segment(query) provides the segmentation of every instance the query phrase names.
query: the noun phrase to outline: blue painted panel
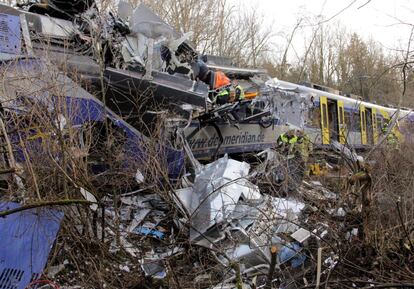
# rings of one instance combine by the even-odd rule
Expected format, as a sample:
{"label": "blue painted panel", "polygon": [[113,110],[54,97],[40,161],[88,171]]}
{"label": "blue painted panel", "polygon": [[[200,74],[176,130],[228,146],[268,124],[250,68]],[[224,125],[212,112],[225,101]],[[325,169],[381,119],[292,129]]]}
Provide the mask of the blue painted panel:
{"label": "blue painted panel", "polygon": [[[0,219],[0,289],[23,289],[33,280],[39,278],[46,264],[50,251],[55,240],[63,217],[63,213],[55,210],[44,208],[39,209],[32,209],[12,214]],[[0,211],[8,210],[18,208],[19,204],[10,202],[0,203]]]}

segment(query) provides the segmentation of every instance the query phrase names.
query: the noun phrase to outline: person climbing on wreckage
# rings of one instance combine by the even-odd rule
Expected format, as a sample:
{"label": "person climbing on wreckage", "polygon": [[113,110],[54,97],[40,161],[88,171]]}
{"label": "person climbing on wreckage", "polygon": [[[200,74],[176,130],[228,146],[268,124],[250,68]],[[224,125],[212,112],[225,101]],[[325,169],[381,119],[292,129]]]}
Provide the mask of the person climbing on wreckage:
{"label": "person climbing on wreckage", "polygon": [[216,71],[214,76],[214,80],[213,89],[214,89],[212,102],[215,104],[222,105],[228,103],[230,99],[230,90],[231,82],[229,78],[222,72],[220,71]]}
{"label": "person climbing on wreckage", "polygon": [[245,99],[245,94],[244,89],[239,83],[237,79],[234,79],[232,82],[233,87],[235,94],[234,101],[241,101]]}
{"label": "person climbing on wreckage", "polygon": [[294,158],[294,154],[295,150],[294,149],[298,141],[298,137],[296,134],[295,130],[291,129],[285,133],[282,133],[278,138],[277,142],[279,151],[285,155],[286,155],[288,159],[290,159]]}
{"label": "person climbing on wreckage", "polygon": [[[206,64],[206,60],[199,58],[191,64],[192,74],[193,80],[200,80],[209,85],[211,90],[210,97],[213,104],[223,105],[230,101],[230,92],[231,82],[229,78],[221,71],[214,71],[210,70]],[[165,53],[165,58],[168,59],[168,53],[171,53],[167,51]]]}
{"label": "person climbing on wreckage", "polygon": [[230,98],[230,89],[227,85],[227,87],[221,88],[217,94],[216,96],[215,103],[219,105],[222,105],[228,103]]}

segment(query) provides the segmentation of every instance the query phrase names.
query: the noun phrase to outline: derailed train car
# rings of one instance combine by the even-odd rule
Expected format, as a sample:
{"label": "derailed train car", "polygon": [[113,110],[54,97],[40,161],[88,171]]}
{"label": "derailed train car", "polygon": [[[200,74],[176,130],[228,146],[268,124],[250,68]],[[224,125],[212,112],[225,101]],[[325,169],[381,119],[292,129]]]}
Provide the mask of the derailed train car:
{"label": "derailed train car", "polygon": [[226,117],[220,119],[216,118],[214,124],[208,123],[201,128],[199,123],[194,123],[189,129],[190,143],[196,155],[201,156],[207,156],[214,154],[251,152],[274,147],[280,134],[289,130],[303,130],[309,137],[315,148],[328,148],[335,141],[354,148],[363,150],[379,143],[385,127],[395,119],[395,124],[391,132],[401,141],[413,142],[411,129],[414,121],[414,113],[410,110],[387,107],[371,103],[316,88],[268,78],[258,89],[258,95],[251,99],[235,104],[229,105],[225,108],[218,108],[214,115],[227,108]]}
{"label": "derailed train car", "polygon": [[[101,173],[106,170],[108,160],[102,160],[96,149],[102,149],[103,144],[108,144],[109,134],[113,134],[115,144],[106,148],[110,150],[116,146],[122,154],[121,167],[132,172],[132,181],[136,175],[144,177],[143,164],[147,163],[150,154],[156,154],[159,162],[164,165],[170,179],[175,180],[183,173],[184,157],[184,151],[180,149],[175,149],[167,142],[162,143],[151,141],[140,132],[122,119],[109,109],[103,103],[83,89],[64,74],[41,60],[15,57],[3,58],[0,62],[0,73],[3,80],[3,86],[0,92],[1,104],[1,116],[4,122],[13,146],[15,161],[24,163],[30,155],[30,149],[36,154],[43,153],[51,153],[42,145],[46,142],[59,143],[59,137],[67,138],[77,136],[77,140],[70,144],[76,144],[78,149],[84,151],[86,157],[93,159],[91,155],[96,155],[91,168],[94,173]],[[116,158],[114,150],[108,157]],[[87,143],[86,138],[93,138],[91,143]],[[61,160],[61,155],[56,155],[54,159]]]}
{"label": "derailed train car", "polygon": [[333,140],[357,148],[364,148],[369,147],[378,143],[383,132],[383,128],[393,119],[397,122],[392,131],[398,137],[401,142],[404,139],[411,142],[411,136],[405,128],[411,126],[414,119],[414,113],[409,110],[392,108],[371,103],[357,99],[302,85],[299,85],[279,80],[275,80],[278,89],[292,91],[301,95],[306,99],[307,107],[303,111],[303,128],[315,143],[324,146],[331,144]]}
{"label": "derailed train car", "polygon": [[[211,63],[206,66],[198,66],[201,58],[186,41],[186,36],[175,31],[144,6],[138,7],[129,18],[129,26],[120,18],[115,17],[106,24],[108,37],[100,44],[110,45],[114,52],[105,62],[101,76],[98,60],[90,53],[91,47],[85,39],[92,37],[83,26],[94,25],[94,18],[87,13],[80,16],[81,24],[62,19],[48,17],[34,13],[0,5],[4,20],[9,21],[9,42],[2,48],[8,48],[12,53],[21,52],[21,42],[32,45],[33,54],[42,57],[47,57],[55,63],[67,65],[73,73],[68,74],[73,78],[80,77],[89,81],[96,92],[106,90],[106,105],[136,129],[150,137],[154,120],[152,112],[166,109],[175,111],[179,117],[188,117],[190,124],[185,126],[185,134],[196,158],[208,158],[226,154],[238,154],[255,152],[274,147],[280,134],[291,129],[304,129],[317,146],[327,146],[334,140],[360,149],[377,143],[383,126],[389,119],[395,116],[396,109],[384,107],[301,85],[270,79],[263,70],[239,68]],[[215,106],[209,99],[212,87],[209,81],[200,81],[200,70],[208,71],[212,77],[217,71],[225,72],[229,77],[238,79],[246,88],[246,101]],[[414,119],[409,110],[400,110],[398,124]],[[27,19],[29,34],[21,35],[25,24],[17,19],[23,16]],[[38,39],[46,40],[51,44],[48,50]],[[65,49],[63,42],[68,42],[73,49]],[[163,57],[163,49],[169,50],[169,57]],[[32,42],[30,35],[36,35]],[[103,81],[104,87],[98,87]],[[120,25],[127,30],[120,29]]]}

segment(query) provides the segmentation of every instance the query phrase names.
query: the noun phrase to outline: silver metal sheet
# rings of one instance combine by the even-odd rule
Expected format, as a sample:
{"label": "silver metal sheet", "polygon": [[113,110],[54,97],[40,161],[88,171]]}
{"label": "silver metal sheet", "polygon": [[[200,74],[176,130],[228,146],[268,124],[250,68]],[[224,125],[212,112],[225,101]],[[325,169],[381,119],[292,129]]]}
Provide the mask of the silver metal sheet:
{"label": "silver metal sheet", "polygon": [[300,228],[300,229],[291,234],[292,239],[293,238],[300,243],[302,243],[308,239],[311,235],[311,232],[303,228]]}
{"label": "silver metal sheet", "polygon": [[248,175],[250,167],[247,163],[233,160],[226,156],[218,160],[205,166],[196,177],[193,189],[197,197],[192,199],[191,205],[188,209],[192,215],[191,222],[190,239],[194,239],[205,232],[214,225],[222,222],[227,219],[234,210],[239,199],[244,191],[248,190],[240,180]]}
{"label": "silver metal sheet", "polygon": [[179,37],[179,34],[170,26],[158,16],[151,11],[148,7],[141,3],[134,11],[131,17],[130,22],[130,27],[132,32],[144,34],[147,37],[155,39],[162,37],[166,37],[167,39],[171,39]]}
{"label": "silver metal sheet", "polygon": [[[41,34],[44,36],[62,38],[67,38],[71,36],[75,31],[75,30],[72,23],[66,20],[65,20],[38,15],[40,19],[41,23],[41,29],[42,27]],[[30,26],[30,21],[29,23],[29,28]]]}

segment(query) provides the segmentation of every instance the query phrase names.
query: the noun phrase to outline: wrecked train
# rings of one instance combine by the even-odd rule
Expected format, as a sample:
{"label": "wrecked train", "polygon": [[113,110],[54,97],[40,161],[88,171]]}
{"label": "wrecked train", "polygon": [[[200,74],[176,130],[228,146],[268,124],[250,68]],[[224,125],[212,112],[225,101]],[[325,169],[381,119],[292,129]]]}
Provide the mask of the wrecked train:
{"label": "wrecked train", "polygon": [[[28,59],[24,57],[7,58],[4,54],[0,60],[0,73],[4,81],[0,96],[1,102],[0,109],[5,131],[1,135],[8,135],[14,152],[15,162],[22,162],[33,153],[38,154],[50,153],[41,145],[49,140],[58,141],[60,137],[64,138],[78,136],[76,141],[77,147],[72,148],[80,157],[88,155],[91,171],[96,174],[106,172],[108,159],[102,159],[99,151],[105,148],[111,152],[111,158],[117,157],[114,147],[120,146],[122,156],[122,169],[135,172],[135,179],[142,177],[143,168],[139,165],[146,162],[149,151],[156,152],[160,161],[165,167],[171,180],[177,179],[182,173],[184,164],[184,153],[182,149],[174,149],[169,142],[159,143],[152,142],[145,136],[110,110],[99,100],[80,87],[63,73],[38,59]],[[55,159],[62,159],[58,154]],[[27,142],[23,147],[22,142]],[[108,139],[113,137],[112,142]]]}
{"label": "wrecked train", "polygon": [[[291,129],[304,129],[316,146],[327,147],[333,140],[358,148],[365,148],[378,142],[382,127],[387,120],[393,118],[403,122],[411,122],[414,118],[409,110],[401,110],[395,115],[396,109],[384,107],[321,90],[316,87],[307,87],[270,78],[264,70],[233,67],[231,62],[221,63],[218,57],[200,57],[188,40],[190,33],[181,35],[143,5],[134,10],[130,7],[120,10],[116,17],[112,14],[101,16],[91,4],[89,9],[71,13],[73,17],[49,17],[47,12],[29,8],[17,9],[0,4],[1,17],[8,26],[3,39],[8,39],[2,46],[2,53],[15,54],[21,52],[22,42],[30,56],[46,57],[54,63],[65,67],[69,76],[82,79],[83,87],[94,91],[112,111],[145,135],[150,136],[161,111],[165,111],[164,116],[170,120],[171,133],[182,129],[196,158],[207,158],[225,154],[235,154],[255,152],[274,147],[279,135]],[[219,105],[214,104],[210,97],[220,89],[229,85],[223,72],[230,78],[239,80],[246,90],[246,100]]]}
{"label": "wrecked train", "polygon": [[[0,15],[7,29],[2,31],[2,60],[1,71],[6,75],[2,101],[5,115],[30,116],[31,125],[37,120],[26,108],[28,102],[35,105],[47,117],[49,112],[59,121],[51,125],[56,129],[46,132],[21,122],[28,137],[34,144],[56,138],[67,129],[77,129],[81,132],[84,125],[93,122],[113,126],[125,140],[124,151],[132,155],[132,162],[123,166],[136,172],[136,182],[143,179],[139,164],[146,161],[144,151],[154,144],[145,135],[151,136],[157,118],[165,118],[167,125],[162,127],[167,145],[156,146],[152,152],[165,157],[171,180],[182,172],[184,157],[182,146],[188,147],[184,140],[176,149],[173,141],[185,137],[195,156],[199,158],[214,157],[224,154],[251,153],[274,147],[278,136],[289,129],[304,129],[312,138],[314,143],[324,147],[335,141],[362,148],[377,143],[383,120],[390,118],[412,121],[411,112],[403,110],[395,115],[396,110],[378,106],[324,91],[271,79],[262,70],[237,68],[215,63],[213,56],[202,61],[186,40],[145,7],[141,6],[131,14],[101,18],[94,10],[78,11],[78,16],[56,18],[45,16],[38,5],[26,11],[0,6],[4,14]],[[154,194],[148,195],[139,190],[123,194],[120,204],[136,214],[131,221],[126,215],[124,231],[119,238],[131,256],[136,257],[142,247],[129,245],[127,239],[132,234],[160,239],[177,237],[175,228],[183,229],[187,224],[190,243],[212,250],[216,261],[223,268],[230,268],[235,261],[241,263],[239,271],[250,279],[258,273],[266,275],[276,254],[269,251],[270,245],[277,245],[277,264],[288,267],[281,279],[285,283],[294,278],[289,270],[302,268],[309,260],[306,243],[312,239],[320,240],[329,232],[326,224],[308,225],[300,220],[307,218],[306,205],[297,200],[272,196],[255,182],[265,172],[270,171],[267,166],[250,168],[250,164],[232,159],[227,155],[203,167],[193,158],[193,172],[189,173],[193,179],[180,178],[183,184],[180,189],[169,191],[173,204],[185,217],[170,224],[163,223],[168,217],[161,197]],[[215,93],[216,80],[225,79],[219,71],[239,80],[246,88],[247,100],[217,105],[211,101],[210,95]],[[164,279],[169,269],[163,265],[163,260],[184,251],[185,247],[163,248],[155,252],[151,246],[139,262],[146,276]],[[238,277],[229,270],[232,276],[220,283],[229,285]],[[49,60],[60,68],[55,70],[42,66]],[[115,218],[116,208],[110,208],[110,221]],[[109,149],[105,157],[112,158],[115,154]],[[324,193],[324,199],[332,198],[332,193]],[[106,131],[99,128],[99,139]],[[28,52],[22,53],[22,43]],[[154,181],[149,190],[153,193]],[[59,155],[52,160],[60,161]],[[105,165],[105,160],[98,165]]]}

